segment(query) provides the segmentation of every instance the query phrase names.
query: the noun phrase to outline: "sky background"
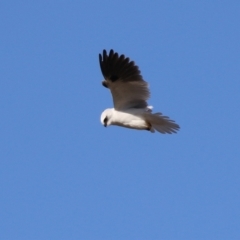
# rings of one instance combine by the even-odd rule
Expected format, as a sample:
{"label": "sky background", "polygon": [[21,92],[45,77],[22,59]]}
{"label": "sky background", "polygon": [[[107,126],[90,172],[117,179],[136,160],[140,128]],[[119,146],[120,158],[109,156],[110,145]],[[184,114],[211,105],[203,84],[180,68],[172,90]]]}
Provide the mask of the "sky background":
{"label": "sky background", "polygon": [[[218,1],[213,0],[191,1],[145,1],[141,0],[101,1],[84,0],[80,1],[21,1],[1,0],[0,7],[0,190],[0,239],[7,240],[77,239],[90,240],[134,239],[189,240],[202,239],[211,240],[240,239],[240,39],[240,0]],[[129,57],[138,65],[145,80],[149,82],[151,91],[150,105],[177,122],[182,127],[178,134],[165,135],[116,127],[104,128],[99,121],[102,110],[113,106],[110,92],[100,84],[103,79],[98,62],[98,55],[104,49],[112,49]]]}

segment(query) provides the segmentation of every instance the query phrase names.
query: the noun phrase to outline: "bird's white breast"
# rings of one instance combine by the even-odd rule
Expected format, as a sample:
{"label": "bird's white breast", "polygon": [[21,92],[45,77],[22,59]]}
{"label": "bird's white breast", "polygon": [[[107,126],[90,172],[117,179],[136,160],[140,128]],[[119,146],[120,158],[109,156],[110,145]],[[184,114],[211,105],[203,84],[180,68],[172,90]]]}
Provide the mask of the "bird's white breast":
{"label": "bird's white breast", "polygon": [[141,113],[143,113],[144,110],[140,109],[129,109],[126,111],[117,111],[115,110],[113,111],[112,122],[111,124],[114,125],[123,126],[128,128],[139,129],[146,129],[148,126]]}

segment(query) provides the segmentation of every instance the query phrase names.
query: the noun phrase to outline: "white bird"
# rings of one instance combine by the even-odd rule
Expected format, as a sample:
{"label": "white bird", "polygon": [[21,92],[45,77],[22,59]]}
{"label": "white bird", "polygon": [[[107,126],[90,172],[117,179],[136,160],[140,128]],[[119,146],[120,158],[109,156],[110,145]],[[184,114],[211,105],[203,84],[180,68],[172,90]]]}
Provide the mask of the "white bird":
{"label": "white bird", "polygon": [[102,83],[103,86],[110,89],[113,98],[114,108],[106,109],[101,115],[101,123],[106,127],[110,125],[115,125],[128,128],[142,130],[147,130],[153,132],[157,131],[164,134],[167,133],[175,133],[181,127],[172,120],[158,112],[159,113],[152,113],[152,107],[147,105],[147,100],[149,99],[150,95],[147,82],[143,80],[138,67],[134,62],[122,55],[120,55],[112,50],[107,54],[106,50],[103,50],[103,55],[99,54],[99,60],[102,73],[105,79]]}

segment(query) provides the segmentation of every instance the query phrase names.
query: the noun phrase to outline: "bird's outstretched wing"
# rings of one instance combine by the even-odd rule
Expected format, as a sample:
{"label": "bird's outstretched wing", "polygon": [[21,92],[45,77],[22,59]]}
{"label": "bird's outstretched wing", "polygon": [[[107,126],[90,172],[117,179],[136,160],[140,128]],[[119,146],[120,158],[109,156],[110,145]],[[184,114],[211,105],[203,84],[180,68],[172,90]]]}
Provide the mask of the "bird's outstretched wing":
{"label": "bird's outstretched wing", "polygon": [[131,61],[123,55],[119,55],[111,49],[108,55],[106,51],[107,50],[103,50],[103,55],[99,54],[99,60],[102,73],[105,79],[102,83],[105,87],[110,89],[113,98],[114,108],[117,110],[122,110],[130,108],[144,108],[148,106],[147,101],[150,95],[147,82],[145,82],[140,74],[140,71],[133,61]]}

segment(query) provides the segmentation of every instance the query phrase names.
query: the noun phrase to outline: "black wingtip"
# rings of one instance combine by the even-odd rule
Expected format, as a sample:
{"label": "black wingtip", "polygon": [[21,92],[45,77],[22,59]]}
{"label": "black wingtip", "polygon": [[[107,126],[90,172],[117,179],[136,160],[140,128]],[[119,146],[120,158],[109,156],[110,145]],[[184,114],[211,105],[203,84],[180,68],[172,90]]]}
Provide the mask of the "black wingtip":
{"label": "black wingtip", "polygon": [[106,49],[103,49],[102,54],[99,54],[99,60],[101,71],[105,79],[107,79],[113,82],[117,81],[118,79],[122,79],[122,81],[143,81],[141,74],[140,76],[140,71],[137,65],[132,61],[129,60],[131,59],[122,54],[120,55],[112,49],[111,48],[109,52],[108,53]]}

